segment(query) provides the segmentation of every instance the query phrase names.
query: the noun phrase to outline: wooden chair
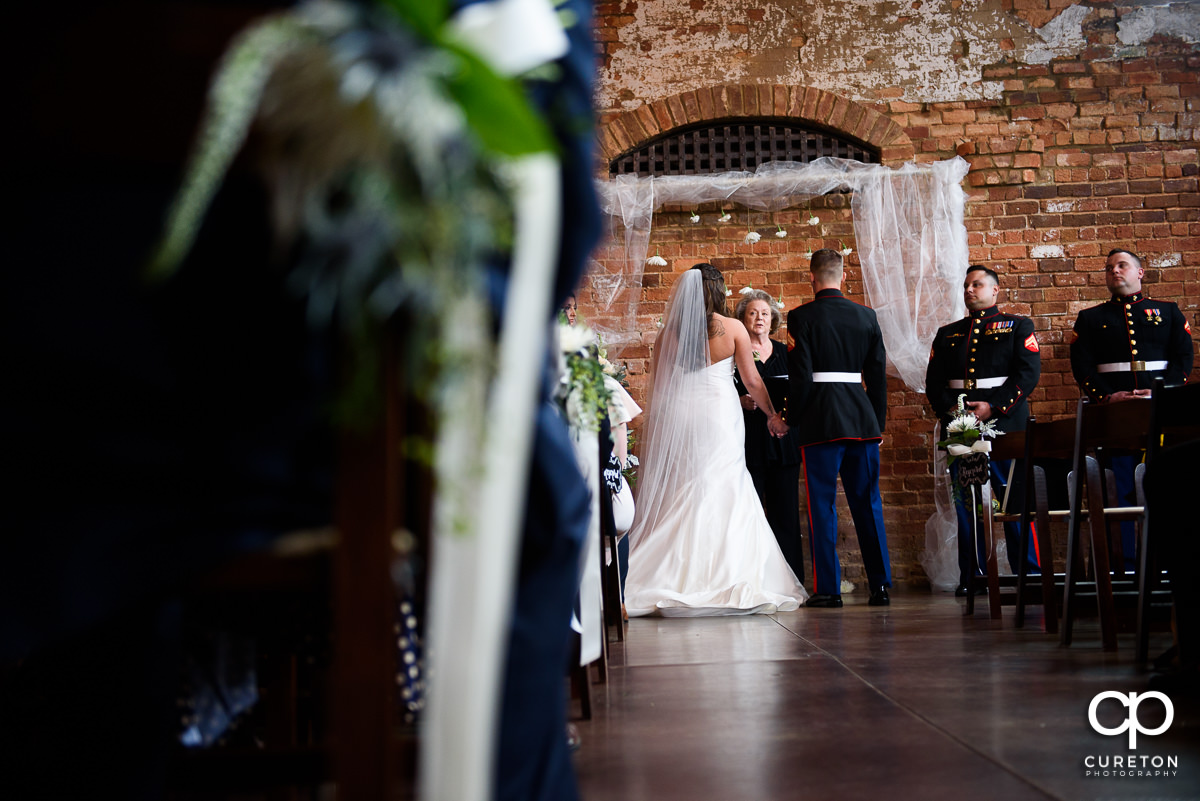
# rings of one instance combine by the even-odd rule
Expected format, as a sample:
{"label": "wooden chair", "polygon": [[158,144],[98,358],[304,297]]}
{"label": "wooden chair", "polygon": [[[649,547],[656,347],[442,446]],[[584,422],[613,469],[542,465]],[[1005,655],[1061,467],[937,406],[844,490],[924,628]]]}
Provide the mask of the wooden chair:
{"label": "wooden chair", "polygon": [[[396,594],[391,571],[398,557],[395,533],[403,527],[428,524],[429,477],[401,456],[400,443],[419,426],[420,412],[402,395],[393,348],[385,347],[382,413],[370,428],[340,432],[332,529],[283,535],[271,549],[243,556],[202,577],[187,591],[190,605],[251,624],[254,636],[265,638],[259,677],[260,711],[255,732],[259,744],[185,751],[171,767],[171,786],[191,799],[195,793],[230,794],[267,791],[272,798],[293,798],[297,790],[335,782],[339,799],[375,799],[389,797],[414,784],[416,736],[399,724],[395,701],[397,661],[395,648]],[[282,626],[290,626],[326,666],[311,667],[275,635]]]}
{"label": "wooden chair", "polygon": [[[1114,546],[1112,535],[1121,521],[1141,519],[1144,508],[1114,506],[1110,501],[1115,495],[1101,465],[1102,454],[1115,450],[1137,452],[1145,445],[1149,424],[1150,402],[1140,400],[1098,405],[1081,398],[1076,419],[1076,433],[1072,459],[1071,504],[1068,532],[1066,575],[1064,584],[1063,621],[1060,637],[1063,646],[1071,643],[1074,623],[1081,595],[1081,575],[1083,571],[1082,525],[1085,497],[1087,502],[1088,540],[1090,544],[1091,571],[1104,651],[1115,651],[1117,647],[1117,626],[1113,578],[1111,564],[1113,557],[1121,553],[1119,542]],[[1119,595],[1132,599],[1135,591],[1133,580],[1117,580]]]}
{"label": "wooden chair", "polygon": [[[1166,387],[1161,377],[1155,383],[1151,402],[1149,427],[1145,463],[1138,467],[1148,471],[1162,447],[1200,439],[1200,422],[1197,418],[1197,412],[1200,408],[1200,384]],[[1153,508],[1147,507],[1139,542],[1140,557],[1138,579],[1135,652],[1138,663],[1145,663],[1148,659],[1151,612],[1157,600],[1161,606],[1170,603],[1169,591],[1162,582],[1162,567],[1157,563],[1153,539],[1150,535],[1153,519]],[[1139,485],[1140,502],[1145,504],[1143,488]]]}
{"label": "wooden chair", "polygon": [[1049,633],[1057,633],[1059,612],[1058,589],[1066,574],[1055,574],[1052,524],[1066,522],[1070,513],[1069,508],[1052,509],[1046,470],[1054,462],[1065,463],[1071,458],[1074,446],[1075,422],[1069,418],[1051,422],[1039,422],[1036,417],[1030,417],[1025,433],[1024,466],[1025,495],[1023,507],[1019,514],[1022,530],[1029,525],[1033,525],[1042,567],[1039,584],[1029,587],[1026,569],[1027,540],[1022,537],[1016,596],[1015,626],[1024,627],[1026,604],[1040,602],[1044,612],[1044,630]]}
{"label": "wooden chair", "polygon": [[[1000,586],[1015,587],[1018,577],[999,576],[996,541],[996,523],[1021,522],[1022,513],[1010,514],[1007,507],[1008,494],[1007,489],[998,512],[994,511],[991,503],[984,503],[985,512],[983,522],[984,535],[986,539],[986,563],[983,577],[975,575],[976,565],[972,564],[972,573],[967,585],[965,614],[974,615],[975,591],[981,582],[987,587],[990,619],[1001,618],[1001,607],[1004,602],[1012,602],[1013,597],[1010,593],[1001,597]],[[989,458],[998,461],[1023,458],[1027,452],[1026,432],[1011,432],[994,440]],[[972,563],[977,559],[977,548],[971,547]],[[973,503],[975,500],[975,493],[981,491],[971,487]],[[968,488],[960,488],[965,492]]]}
{"label": "wooden chair", "polygon": [[[1015,626],[1024,627],[1026,605],[1039,602],[1044,608],[1046,632],[1057,633],[1059,612],[1057,593],[1065,574],[1055,574],[1051,524],[1068,521],[1070,509],[1052,509],[1045,470],[1054,462],[1065,463],[1072,457],[1075,440],[1075,420],[1069,419],[1040,424],[1036,417],[1030,417],[1025,432],[1012,432],[994,440],[991,457],[996,460],[1019,459],[1022,466],[1021,480],[1025,489],[1021,509],[1013,508],[1009,498],[1014,474],[1010,473],[1007,490],[990,522],[987,577],[976,577],[976,581],[986,581],[989,589],[991,616],[998,619],[1001,605],[1015,605]],[[993,532],[995,523],[1016,523],[1022,533],[1032,526],[1042,566],[1038,583],[1030,584],[1027,563],[1030,538],[1020,537],[1017,575],[999,576]],[[997,588],[1016,588],[1012,593],[997,592]],[[970,596],[967,603],[968,615],[974,612]]]}

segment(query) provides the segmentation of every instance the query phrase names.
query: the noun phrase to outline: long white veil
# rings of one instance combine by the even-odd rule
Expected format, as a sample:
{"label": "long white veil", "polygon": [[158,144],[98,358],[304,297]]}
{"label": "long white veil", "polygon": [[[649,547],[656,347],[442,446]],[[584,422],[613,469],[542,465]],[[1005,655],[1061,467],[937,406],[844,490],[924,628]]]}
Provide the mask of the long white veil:
{"label": "long white veil", "polygon": [[676,280],[654,349],[653,370],[648,418],[644,430],[634,525],[629,534],[631,547],[635,547],[644,534],[657,528],[663,511],[671,508],[671,500],[680,496],[688,483],[703,475],[703,458],[715,435],[707,421],[712,419],[698,408],[704,396],[701,387],[709,361],[708,333],[702,276],[699,270],[689,269]]}

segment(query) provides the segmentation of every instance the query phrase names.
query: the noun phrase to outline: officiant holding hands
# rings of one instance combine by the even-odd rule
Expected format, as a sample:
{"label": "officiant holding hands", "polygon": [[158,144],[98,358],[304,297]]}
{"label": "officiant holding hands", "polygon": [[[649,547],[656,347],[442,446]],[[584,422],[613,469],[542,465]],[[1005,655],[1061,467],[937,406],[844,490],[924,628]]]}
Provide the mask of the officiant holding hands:
{"label": "officiant holding hands", "polygon": [[[804,576],[799,516],[799,490],[800,458],[796,435],[791,432],[779,439],[768,430],[766,413],[759,409],[735,370],[735,380],[744,417],[746,464],[763,507],[766,517],[787,562],[799,578]],[[736,305],[735,317],[744,324],[749,334],[755,365],[776,409],[782,411],[786,408],[788,384],[788,350],[785,344],[769,338],[780,329],[782,315],[774,299],[765,291],[746,287],[741,290],[741,298]]]}

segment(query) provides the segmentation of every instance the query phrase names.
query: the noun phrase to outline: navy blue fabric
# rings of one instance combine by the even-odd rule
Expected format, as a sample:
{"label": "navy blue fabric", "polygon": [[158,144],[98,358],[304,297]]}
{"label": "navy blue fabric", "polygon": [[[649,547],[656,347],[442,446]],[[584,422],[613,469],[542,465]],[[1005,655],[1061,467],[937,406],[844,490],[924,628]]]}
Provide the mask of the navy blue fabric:
{"label": "navy blue fabric", "polygon": [[870,589],[892,585],[879,485],[880,443],[847,440],[806,445],[802,450],[810,525],[810,543],[814,577],[813,594],[840,594],[840,565],[836,551],[838,523],[836,508],[837,479],[840,475],[852,517]]}
{"label": "navy blue fabric", "polygon": [[[1000,312],[996,305],[983,310],[969,312],[968,316],[940,328],[933,342],[926,374],[926,391],[929,403],[945,427],[957,408],[958,395],[965,395],[965,401],[987,401],[992,407],[992,420],[998,429],[1005,432],[1025,430],[1029,414],[1028,397],[1040,380],[1040,356],[1033,323],[1029,318]],[[1001,386],[992,388],[958,389],[948,386],[951,380],[1002,378],[1007,378]]]}
{"label": "navy blue fabric", "polygon": [[565,733],[567,717],[564,675],[568,663],[571,609],[579,587],[579,559],[589,520],[590,500],[586,484],[578,470],[566,426],[552,403],[543,401],[537,412],[533,463],[527,502],[515,604],[505,668],[497,760],[497,801],[570,801],[578,796]]}
{"label": "navy blue fabric", "polygon": [[[960,572],[959,585],[966,585],[968,576],[983,575],[987,557],[983,524],[980,519],[979,537],[975,536],[970,509],[970,488],[963,488],[962,492],[954,497],[958,527],[958,557]],[[1022,507],[1024,497],[1019,477],[1022,473],[1021,460],[989,460],[990,480],[994,498],[1003,498],[1010,465],[1015,461],[1017,466],[1013,472],[1013,486],[1008,503],[1008,510],[1019,511]],[[1009,566],[1013,573],[1019,572],[1020,558],[1020,528],[1017,522],[1007,522],[1003,524]],[[1027,576],[1041,573],[1033,541],[1031,529],[1027,529],[1028,546],[1026,564]],[[957,481],[957,462],[950,469],[953,480]],[[971,542],[976,543],[975,563],[971,559]]]}
{"label": "navy blue fabric", "polygon": [[[1195,349],[1186,317],[1175,302],[1149,298],[1143,291],[1127,296],[1112,296],[1109,301],[1080,311],[1074,325],[1070,352],[1071,366],[1076,381],[1092,402],[1103,402],[1114,392],[1153,388],[1154,379],[1162,377],[1169,386],[1185,383],[1193,368]],[[1099,372],[1098,364],[1134,361],[1167,361],[1166,370]]]}
{"label": "navy blue fabric", "polygon": [[[794,342],[788,356],[789,391],[787,420],[801,446],[841,439],[881,439],[886,423],[887,397],[886,356],[881,332],[874,310],[847,299],[839,289],[826,288],[819,291],[813,300],[790,311],[787,318],[788,331]],[[838,372],[861,373],[863,383],[816,383],[811,379],[814,372]]]}

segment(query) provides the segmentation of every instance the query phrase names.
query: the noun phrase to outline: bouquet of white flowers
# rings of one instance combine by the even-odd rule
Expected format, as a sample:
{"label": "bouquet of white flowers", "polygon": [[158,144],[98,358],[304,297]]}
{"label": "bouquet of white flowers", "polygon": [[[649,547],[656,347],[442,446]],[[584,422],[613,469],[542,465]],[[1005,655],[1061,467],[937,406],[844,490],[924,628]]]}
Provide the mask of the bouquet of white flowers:
{"label": "bouquet of white flowers", "polygon": [[972,412],[966,410],[964,404],[965,394],[959,394],[957,410],[947,428],[947,438],[937,443],[938,447],[947,451],[947,464],[952,465],[957,459],[970,453],[990,453],[992,444],[986,440],[1003,434],[992,421],[981,422]]}

